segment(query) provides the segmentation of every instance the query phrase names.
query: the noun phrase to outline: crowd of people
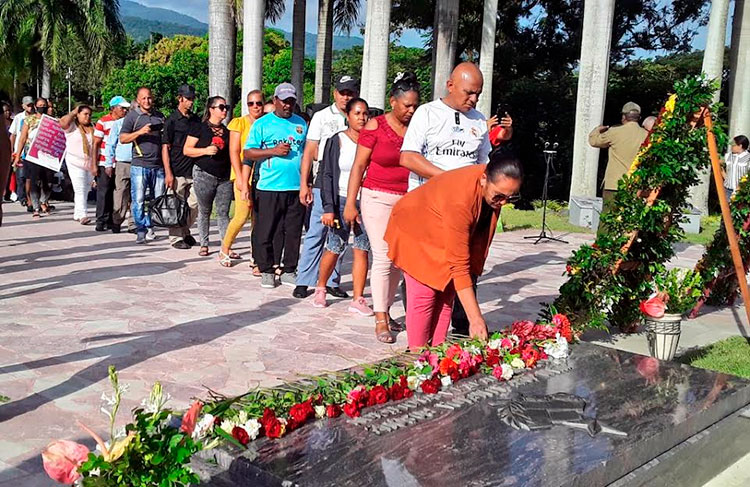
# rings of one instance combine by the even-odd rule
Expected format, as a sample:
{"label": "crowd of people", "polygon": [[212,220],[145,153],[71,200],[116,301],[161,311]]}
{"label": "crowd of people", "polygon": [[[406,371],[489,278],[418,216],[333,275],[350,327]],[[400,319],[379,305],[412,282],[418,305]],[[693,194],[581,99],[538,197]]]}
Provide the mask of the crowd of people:
{"label": "crowd of people", "polygon": [[[391,317],[390,311],[403,278],[408,346],[413,347],[444,342],[451,320],[457,332],[486,338],[487,328],[476,300],[476,281],[484,265],[502,205],[517,199],[522,177],[521,163],[512,155],[492,148],[512,137],[512,120],[508,115],[488,120],[474,108],[484,85],[480,70],[472,62],[457,65],[447,84],[446,97],[420,105],[420,86],[414,73],[399,73],[389,91],[390,110],[374,115],[367,101],[359,97],[359,82],[348,75],[336,80],[332,104],[308,116],[300,111],[298,93],[291,83],[278,84],[269,102],[259,89],[245,94],[246,114],[225,124],[232,107],[221,96],[208,97],[201,118],[194,113],[195,89],[185,84],[176,91],[177,108],[167,117],[155,107],[150,88],[140,87],[131,103],[119,95],[109,100],[109,112],[93,124],[91,106],[80,105],[59,119],[67,141],[65,166],[74,191],[74,220],[85,226],[92,223],[87,206],[92,185],[96,192],[95,230],[119,233],[124,224],[140,246],[157,239],[148,209],[149,202],[170,191],[184,200],[189,208],[186,225],[169,228],[169,242],[174,249],[198,248],[201,256],[210,256],[210,226],[214,215],[221,241],[217,260],[222,267],[230,267],[243,258],[231,249],[243,227],[249,226],[251,246],[250,265],[262,288],[290,285],[293,295],[323,309],[331,298],[348,299],[349,295],[340,287],[342,257],[351,246],[353,291],[347,310],[362,316],[374,316],[376,339],[391,344],[405,327]],[[54,209],[48,202],[53,172],[24,158],[42,116],[51,110],[48,100],[23,98],[24,111],[13,118],[8,130],[14,164],[12,193],[38,220]],[[372,252],[370,283],[373,306],[364,297]],[[197,238],[190,233],[197,221]]]}

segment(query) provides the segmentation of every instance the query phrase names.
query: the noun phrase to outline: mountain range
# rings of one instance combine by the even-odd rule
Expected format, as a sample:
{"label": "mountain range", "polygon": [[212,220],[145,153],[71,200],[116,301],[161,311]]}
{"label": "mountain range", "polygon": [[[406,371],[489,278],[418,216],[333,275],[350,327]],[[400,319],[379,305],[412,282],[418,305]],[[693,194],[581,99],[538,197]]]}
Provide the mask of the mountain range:
{"label": "mountain range", "polygon": [[[148,39],[152,32],[157,32],[165,36],[170,37],[179,34],[202,36],[208,32],[208,25],[190,16],[165,8],[150,7],[128,0],[120,1],[120,9],[121,21],[127,33],[137,41],[141,42]],[[364,41],[361,37],[334,35],[333,43],[334,51],[348,49],[355,46],[363,45]],[[316,49],[317,35],[306,31],[305,42],[305,56],[311,58],[316,57]],[[292,33],[278,29],[282,32],[287,40],[291,42]]]}

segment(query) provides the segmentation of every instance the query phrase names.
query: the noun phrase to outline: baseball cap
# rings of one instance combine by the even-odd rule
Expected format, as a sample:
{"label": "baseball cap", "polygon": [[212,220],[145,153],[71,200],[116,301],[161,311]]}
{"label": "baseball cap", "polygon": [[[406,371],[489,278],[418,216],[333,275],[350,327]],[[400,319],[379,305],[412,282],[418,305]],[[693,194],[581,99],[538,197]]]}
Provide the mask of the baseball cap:
{"label": "baseball cap", "polygon": [[340,92],[347,90],[353,92],[359,92],[359,82],[354,78],[348,75],[344,75],[336,81],[335,86],[336,90]]}
{"label": "baseball cap", "polygon": [[281,100],[285,100],[289,98],[294,98],[296,101],[297,97],[295,86],[290,83],[281,83],[276,87],[273,95]]}
{"label": "baseball cap", "polygon": [[128,108],[130,107],[130,103],[123,97],[118,95],[119,96],[114,96],[109,102],[109,107],[112,108],[116,106],[119,106],[124,108]]}
{"label": "baseball cap", "polygon": [[622,113],[636,112],[640,113],[641,111],[641,107],[637,104],[633,102],[627,102],[622,108],[621,114]]}
{"label": "baseball cap", "polygon": [[182,84],[178,89],[178,96],[181,96],[185,98],[192,99],[196,98],[196,94],[194,86],[186,84]]}
{"label": "baseball cap", "polygon": [[24,106],[35,103],[33,97],[29,96],[24,96],[22,99],[22,105]]}

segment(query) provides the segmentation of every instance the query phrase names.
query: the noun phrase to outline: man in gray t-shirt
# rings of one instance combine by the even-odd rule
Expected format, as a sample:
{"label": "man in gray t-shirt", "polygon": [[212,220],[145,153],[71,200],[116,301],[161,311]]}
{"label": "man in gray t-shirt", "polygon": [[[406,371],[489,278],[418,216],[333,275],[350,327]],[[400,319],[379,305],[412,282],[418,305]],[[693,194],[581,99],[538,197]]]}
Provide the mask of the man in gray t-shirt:
{"label": "man in gray t-shirt", "polygon": [[136,226],[137,239],[135,243],[142,244],[155,239],[155,235],[149,215],[145,210],[145,202],[148,191],[155,199],[164,193],[165,172],[161,153],[162,133],[165,119],[162,113],[153,108],[153,97],[149,88],[142,87],[138,90],[137,97],[138,107],[128,113],[123,122],[119,142],[123,144],[132,143],[131,184],[131,213]]}

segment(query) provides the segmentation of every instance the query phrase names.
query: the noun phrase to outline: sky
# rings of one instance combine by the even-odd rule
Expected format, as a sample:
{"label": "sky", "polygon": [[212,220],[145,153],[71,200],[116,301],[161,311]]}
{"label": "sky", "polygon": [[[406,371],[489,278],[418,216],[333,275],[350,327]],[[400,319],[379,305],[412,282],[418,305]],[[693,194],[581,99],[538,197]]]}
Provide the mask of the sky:
{"label": "sky", "polygon": [[[208,0],[133,0],[142,4],[154,7],[168,8],[194,17],[199,20],[207,23],[208,11]],[[317,18],[318,0],[306,0],[306,32],[317,33]],[[424,42],[419,31],[413,30],[407,30],[398,41],[399,44],[410,47],[422,47]],[[292,31],[292,8],[293,0],[286,0],[286,9],[284,15],[274,26],[286,31]],[[705,48],[707,26],[700,26],[693,42],[693,49],[701,49]],[[360,23],[364,26],[366,0],[361,1]],[[728,33],[731,28],[732,11],[729,12]],[[352,35],[360,36],[359,28],[352,30]],[[642,53],[646,56],[653,56],[664,53]]]}

